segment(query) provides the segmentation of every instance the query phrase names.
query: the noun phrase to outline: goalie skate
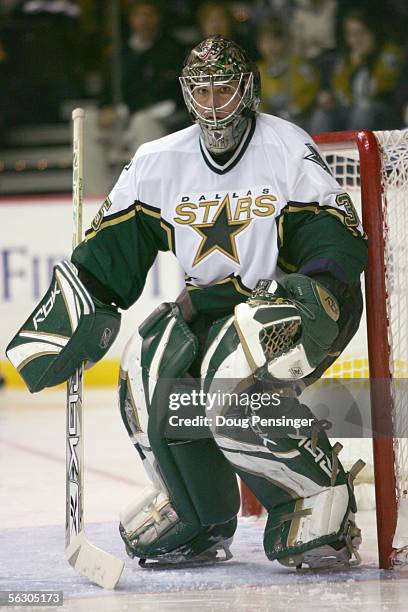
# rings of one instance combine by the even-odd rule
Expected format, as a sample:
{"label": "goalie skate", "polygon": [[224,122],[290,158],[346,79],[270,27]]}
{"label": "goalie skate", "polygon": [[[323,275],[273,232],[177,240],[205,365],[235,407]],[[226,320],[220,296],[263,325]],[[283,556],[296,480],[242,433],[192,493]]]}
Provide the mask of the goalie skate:
{"label": "goalie skate", "polygon": [[214,546],[203,552],[192,557],[188,556],[188,551],[186,550],[185,554],[181,551],[161,555],[155,559],[152,558],[139,560],[139,566],[145,569],[164,569],[170,567],[174,569],[178,567],[193,567],[223,562],[230,560],[233,556],[230,549],[232,538],[221,542],[217,542]]}
{"label": "goalie skate", "polygon": [[[361,543],[361,532],[355,522],[356,505],[353,493],[353,481],[356,475],[365,465],[360,459],[351,469],[348,475],[347,484],[340,484],[309,498],[300,499],[292,512],[287,512],[285,506],[280,506],[278,510],[269,514],[268,523],[270,531],[266,533],[271,544],[268,556],[271,560],[275,559],[287,567],[315,569],[336,569],[354,566],[362,562],[358,551]],[[284,525],[291,521],[288,532],[278,525]],[[336,457],[340,449],[340,445],[336,445],[333,449]],[[274,524],[281,530],[277,531]],[[290,534],[292,540],[288,542]]]}
{"label": "goalie skate", "polygon": [[[122,521],[119,526],[119,532],[125,544],[128,556],[132,558],[139,557],[139,565],[144,568],[156,568],[179,565],[200,565],[204,563],[214,563],[228,560],[233,557],[229,549],[236,526],[236,518],[233,526],[222,524],[203,527],[201,532],[189,537],[187,541],[174,545],[186,526],[180,518],[165,492],[151,486],[146,489],[143,500],[131,504],[121,512]],[[172,531],[176,537],[173,540],[173,547],[169,551],[168,544]],[[167,539],[167,543],[160,543],[163,537]]]}
{"label": "goalie skate", "polygon": [[361,530],[355,525],[354,518],[351,514],[348,520],[347,528],[344,539],[330,545],[325,545],[308,551],[294,559],[293,557],[293,562],[283,562],[290,558],[279,560],[283,564],[289,566],[295,565],[297,570],[335,570],[359,565],[362,562],[358,550],[361,543]]}

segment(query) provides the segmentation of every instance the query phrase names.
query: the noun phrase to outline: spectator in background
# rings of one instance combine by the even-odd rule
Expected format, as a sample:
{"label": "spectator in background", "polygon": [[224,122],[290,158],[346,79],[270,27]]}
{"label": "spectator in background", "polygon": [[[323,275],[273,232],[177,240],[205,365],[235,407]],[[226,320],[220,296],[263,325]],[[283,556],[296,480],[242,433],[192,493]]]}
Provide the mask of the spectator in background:
{"label": "spectator in background", "polygon": [[291,30],[293,37],[294,52],[295,51],[310,60],[315,60],[327,52],[335,49],[336,45],[336,17],[338,4],[337,0],[296,0],[296,5],[292,15],[291,24]]}
{"label": "spectator in background", "polygon": [[342,23],[343,48],[337,57],[331,79],[331,91],[323,91],[319,96],[319,107],[314,116],[311,129],[315,131],[324,131],[338,129],[391,129],[400,125],[401,109],[396,108],[394,94],[402,74],[403,64],[403,53],[399,46],[388,40],[383,40],[381,24],[367,12],[361,9],[353,9],[344,16]]}
{"label": "spectator in background", "polygon": [[[177,106],[182,104],[177,78],[184,56],[184,50],[175,40],[165,33],[163,26],[163,11],[161,2],[157,0],[137,0],[131,3],[129,15],[130,36],[123,51],[121,69],[121,97],[129,116],[127,125],[125,142],[129,153],[133,154],[141,143],[161,137],[168,132],[167,121],[173,116]],[[112,80],[108,76],[100,100],[99,127],[103,130],[110,130],[121,121],[121,115],[115,107]]]}
{"label": "spectator in background", "polygon": [[319,87],[319,78],[316,69],[306,60],[299,55],[293,53],[291,49],[289,32],[282,20],[275,19],[264,23],[259,30],[257,41],[261,57],[258,63],[261,79],[263,98],[260,111],[269,113],[294,122],[307,129],[310,111],[316,100]]}
{"label": "spectator in background", "polygon": [[199,35],[197,40],[201,41],[205,38],[218,34],[232,40],[247,50],[250,57],[254,59],[257,55],[257,50],[253,40],[253,36],[248,36],[247,23],[239,23],[226,3],[222,4],[218,2],[209,1],[200,5],[197,11],[197,19],[199,30]]}
{"label": "spectator in background", "polygon": [[233,31],[232,16],[226,5],[218,2],[206,2],[199,6],[197,13],[197,18],[200,31],[200,40],[211,36],[212,35],[219,34],[229,39],[233,38],[232,29]]}
{"label": "spectator in background", "polygon": [[256,0],[252,3],[251,18],[254,24],[258,26],[267,19],[277,18],[275,19],[282,19],[288,22],[291,20],[295,4],[295,0]]}
{"label": "spectator in background", "polygon": [[333,65],[334,56],[336,45],[336,19],[338,8],[338,0],[295,0],[296,5],[293,11],[291,22],[291,31],[293,38],[293,48],[296,53],[301,55],[312,62],[319,71],[322,81],[326,82]]}

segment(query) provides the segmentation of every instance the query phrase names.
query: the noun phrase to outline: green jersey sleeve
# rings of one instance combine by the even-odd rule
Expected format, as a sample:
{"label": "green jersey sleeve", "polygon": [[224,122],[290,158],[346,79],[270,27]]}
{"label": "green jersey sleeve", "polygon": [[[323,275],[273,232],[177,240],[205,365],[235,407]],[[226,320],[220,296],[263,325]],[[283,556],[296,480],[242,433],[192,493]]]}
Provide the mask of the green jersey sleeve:
{"label": "green jersey sleeve", "polygon": [[114,296],[113,300],[120,308],[127,309],[138,299],[143,290],[147,274],[159,250],[166,251],[171,247],[171,239],[166,226],[161,217],[160,209],[149,203],[144,203],[138,200],[137,182],[134,169],[135,164],[130,164],[123,171],[111,193],[102,205],[85,235],[85,240],[74,250],[71,259],[74,264],[106,289],[108,294]]}
{"label": "green jersey sleeve", "polygon": [[288,201],[281,210],[277,220],[279,259],[280,266],[287,272],[301,271],[305,274],[327,272],[349,284],[356,284],[367,263],[367,251],[368,241],[350,195],[338,184],[310,136],[303,132],[305,142],[294,157],[289,180]]}
{"label": "green jersey sleeve", "polygon": [[301,271],[306,274],[310,272],[330,272],[341,280],[350,284],[356,284],[367,263],[368,242],[366,237],[353,233],[342,224],[336,216],[321,208],[316,207],[314,211],[306,210],[301,206],[295,207],[290,205],[283,210],[278,222],[279,257],[278,261],[281,268],[288,272]]}

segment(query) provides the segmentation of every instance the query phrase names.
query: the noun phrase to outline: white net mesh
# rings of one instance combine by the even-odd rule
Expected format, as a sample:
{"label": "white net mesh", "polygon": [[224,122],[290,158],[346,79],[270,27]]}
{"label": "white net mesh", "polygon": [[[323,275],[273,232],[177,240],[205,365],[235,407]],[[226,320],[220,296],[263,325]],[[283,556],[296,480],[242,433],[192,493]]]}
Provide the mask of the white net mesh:
{"label": "white net mesh", "polygon": [[[396,470],[398,491],[399,496],[406,494],[408,487],[408,375],[408,191],[408,131],[375,132],[375,136],[380,147],[382,163],[383,205],[385,228],[386,283],[388,294],[388,331],[391,350],[390,369],[393,376],[392,392],[394,407],[394,418]],[[339,182],[352,197],[357,209],[361,214],[360,169],[358,149],[353,142],[320,145],[334,174]],[[342,355],[324,375],[330,377],[353,378],[367,378],[369,371],[365,326],[362,324],[358,333]],[[342,456],[347,467],[361,456],[368,463],[368,468],[363,471],[360,482],[373,481],[373,469],[371,439],[344,440],[345,448]],[[366,177],[365,180],[376,180],[376,177]],[[369,306],[375,308],[375,304]]]}
{"label": "white net mesh", "polygon": [[389,335],[391,350],[391,358],[390,369],[393,376],[394,428],[396,435],[394,443],[395,451],[397,483],[399,495],[406,495],[408,479],[408,395],[407,391],[408,371],[408,248],[407,240],[408,220],[408,131],[389,131],[375,133],[381,148],[382,158],[382,177],[386,201],[385,205],[387,281],[388,299]]}

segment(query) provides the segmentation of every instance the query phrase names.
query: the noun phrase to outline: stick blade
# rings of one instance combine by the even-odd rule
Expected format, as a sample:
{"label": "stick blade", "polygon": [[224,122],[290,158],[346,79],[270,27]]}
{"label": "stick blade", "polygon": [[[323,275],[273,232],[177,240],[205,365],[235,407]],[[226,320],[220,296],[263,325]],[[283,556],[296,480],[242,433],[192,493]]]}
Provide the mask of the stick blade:
{"label": "stick blade", "polygon": [[120,578],[124,565],[123,561],[97,547],[89,542],[86,538],[83,531],[82,531],[72,539],[66,550],[66,558],[75,571],[105,589],[114,589]]}

